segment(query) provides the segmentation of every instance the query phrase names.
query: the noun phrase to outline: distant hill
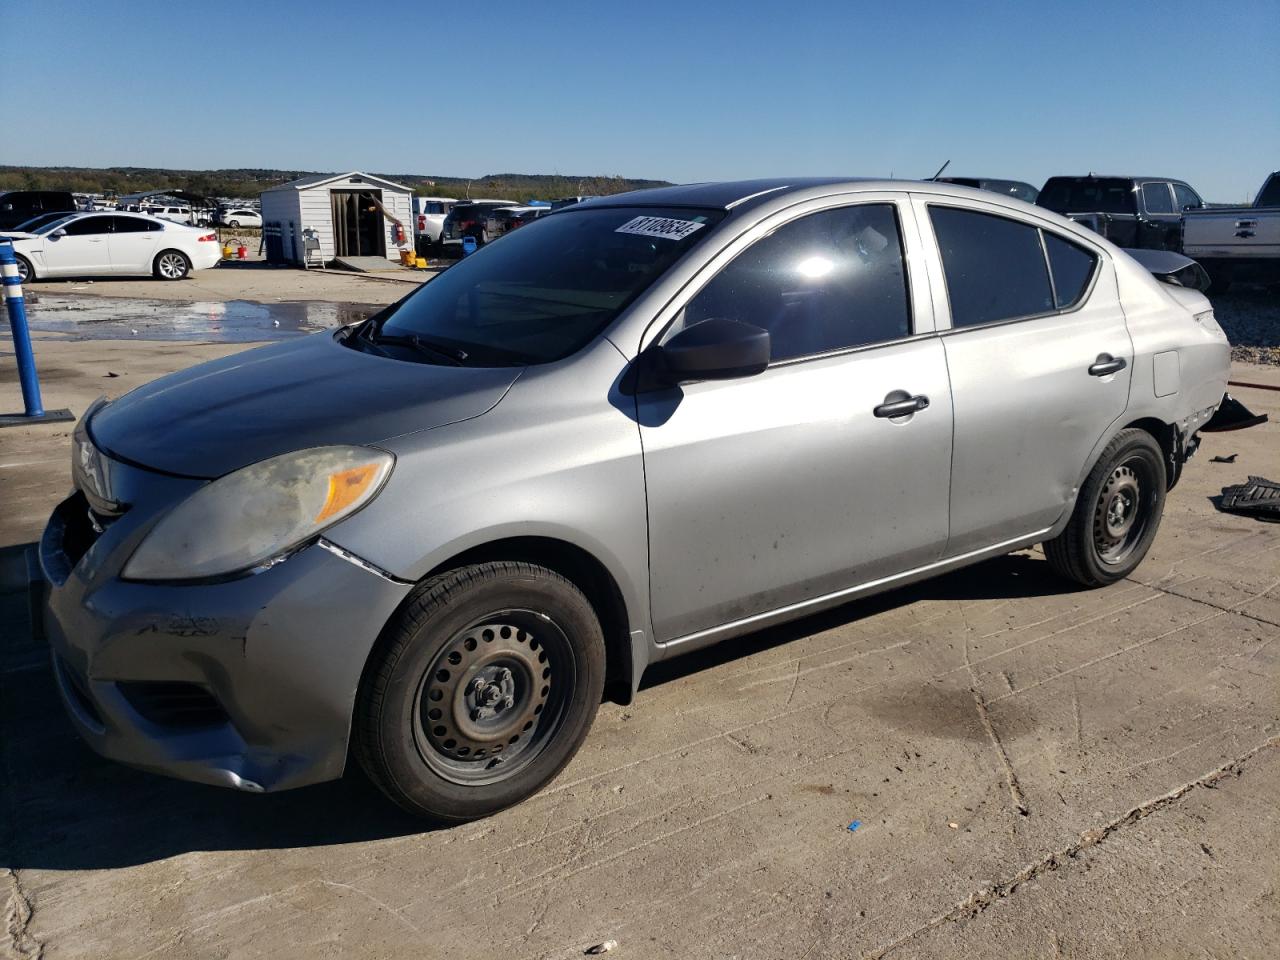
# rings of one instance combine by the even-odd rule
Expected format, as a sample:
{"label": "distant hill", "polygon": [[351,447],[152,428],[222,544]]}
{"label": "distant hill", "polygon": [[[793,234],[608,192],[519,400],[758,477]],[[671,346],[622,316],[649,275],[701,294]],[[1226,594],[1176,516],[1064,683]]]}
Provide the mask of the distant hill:
{"label": "distant hill", "polygon": [[[179,189],[210,197],[254,198],[264,189],[323,171],[281,170],[253,168],[208,170],[184,170],[161,168],[119,167],[107,168],[0,166],[0,190],[21,189],[55,189],[89,193],[125,194],[162,189]],[[486,197],[517,200],[542,199],[575,195],[607,195],[638,189],[668,185],[667,181],[604,176],[536,175],[509,173],[491,174],[473,179],[419,174],[376,173],[386,178],[413,187],[416,193],[460,197]]]}

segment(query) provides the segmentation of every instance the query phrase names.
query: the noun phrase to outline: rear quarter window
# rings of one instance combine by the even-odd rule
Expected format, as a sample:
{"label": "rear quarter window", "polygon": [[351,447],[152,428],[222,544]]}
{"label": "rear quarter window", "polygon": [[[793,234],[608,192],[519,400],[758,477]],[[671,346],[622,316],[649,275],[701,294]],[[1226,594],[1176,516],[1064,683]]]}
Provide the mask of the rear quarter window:
{"label": "rear quarter window", "polygon": [[1045,250],[1049,261],[1054,287],[1055,301],[1058,309],[1067,309],[1078,303],[1087,289],[1097,263],[1097,256],[1080,246],[1051,233],[1044,232]]}

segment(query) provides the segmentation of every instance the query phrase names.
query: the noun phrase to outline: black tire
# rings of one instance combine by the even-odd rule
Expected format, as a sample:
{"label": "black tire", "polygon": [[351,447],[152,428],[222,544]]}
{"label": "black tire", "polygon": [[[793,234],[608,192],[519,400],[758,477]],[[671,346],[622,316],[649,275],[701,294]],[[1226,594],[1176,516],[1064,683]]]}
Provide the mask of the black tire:
{"label": "black tire", "polygon": [[238,229],[240,225],[239,220],[232,220],[226,225],[233,229]]}
{"label": "black tire", "polygon": [[1164,453],[1154,438],[1143,429],[1124,429],[1108,444],[1084,483],[1068,525],[1059,536],[1043,544],[1045,555],[1056,573],[1091,588],[1108,585],[1126,577],[1142,562],[1159,528],[1167,487]]}
{"label": "black tire", "polygon": [[35,281],[35,274],[29,261],[21,255],[15,253],[18,275],[22,283],[29,283]]}
{"label": "black tire", "polygon": [[164,280],[183,280],[191,273],[191,263],[188,257],[179,250],[168,249],[160,252],[156,257],[153,263],[153,273],[156,278]]}
{"label": "black tire", "polygon": [[555,777],[572,758],[588,733],[602,696],[605,669],[604,638],[596,613],[583,593],[565,577],[545,568],[525,562],[491,562],[458,568],[422,583],[385,630],[366,667],[357,696],[353,734],[354,755],[370,777],[393,801],[412,813],[444,824],[482,818],[526,799]]}

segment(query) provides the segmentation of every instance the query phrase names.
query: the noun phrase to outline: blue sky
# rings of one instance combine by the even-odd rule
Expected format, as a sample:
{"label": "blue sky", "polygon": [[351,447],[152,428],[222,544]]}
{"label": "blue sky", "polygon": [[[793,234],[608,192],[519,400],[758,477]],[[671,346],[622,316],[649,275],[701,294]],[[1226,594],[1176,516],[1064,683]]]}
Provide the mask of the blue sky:
{"label": "blue sky", "polygon": [[1229,3],[1026,2],[844,3],[559,2],[367,3],[279,0],[152,3],[148,0],[41,0],[1,5],[0,88],[21,133],[0,143],[0,163],[85,166],[258,167],[476,176],[500,172],[622,175],[683,181],[809,174],[927,176],[949,158],[950,173],[1007,177],[1039,184],[1050,174],[1088,171],[1166,175],[1187,179],[1211,200],[1243,201],[1280,162],[1280,23],[1275,0],[1233,0]]}

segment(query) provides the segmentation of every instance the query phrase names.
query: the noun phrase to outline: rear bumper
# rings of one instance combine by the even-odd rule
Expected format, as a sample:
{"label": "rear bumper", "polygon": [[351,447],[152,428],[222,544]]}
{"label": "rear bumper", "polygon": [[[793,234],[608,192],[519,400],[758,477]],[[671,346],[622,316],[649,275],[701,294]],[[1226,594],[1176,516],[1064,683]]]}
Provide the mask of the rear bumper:
{"label": "rear bumper", "polygon": [[41,559],[50,587],[44,621],[61,698],[79,735],[102,756],[150,771],[194,781],[256,791],[281,790],[339,777],[343,773],[356,691],[366,659],[380,631],[412,585],[386,579],[315,544],[262,573],[222,583],[183,585],[133,583],[103,575],[91,555],[110,538],[105,536],[71,567],[61,549],[65,526],[60,511],[80,507],[76,496],[55,511],[41,545]]}
{"label": "rear bumper", "polygon": [[205,242],[199,245],[191,256],[193,269],[197,270],[215,267],[222,261],[221,244]]}

